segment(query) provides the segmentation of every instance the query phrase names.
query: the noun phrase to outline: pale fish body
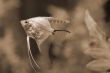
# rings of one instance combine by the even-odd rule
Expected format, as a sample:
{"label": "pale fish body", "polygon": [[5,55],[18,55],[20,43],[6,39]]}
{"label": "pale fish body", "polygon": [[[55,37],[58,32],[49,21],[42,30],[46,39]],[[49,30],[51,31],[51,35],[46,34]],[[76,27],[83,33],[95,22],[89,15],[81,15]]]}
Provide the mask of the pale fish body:
{"label": "pale fish body", "polygon": [[[54,25],[58,24],[56,25],[63,24],[67,24],[70,22],[68,20],[64,20],[56,18],[50,17],[33,17],[35,18],[25,19],[27,20],[22,20],[21,23],[24,29],[27,34],[27,40],[28,50],[28,54],[30,59],[31,65],[32,63],[32,62],[39,68],[40,68],[38,64],[36,62],[31,52],[30,42],[29,39],[30,37],[34,39],[35,39],[36,42],[38,46],[40,53],[42,52],[40,46],[46,39],[56,31],[63,31],[70,32],[68,31],[59,29],[61,30],[56,29],[58,30],[56,30],[51,27],[51,24],[56,24]],[[35,71],[37,70],[35,68],[32,64],[32,66]]]}
{"label": "pale fish body", "polygon": [[[51,24],[65,24],[69,23],[69,21],[56,18],[50,17],[33,17],[35,18],[31,18],[26,20],[22,20],[21,23],[23,27],[27,34],[27,36],[34,38],[37,42],[38,45],[41,45],[42,42],[50,36],[48,35],[52,35],[55,30],[55,28],[54,30],[51,26]],[[68,32],[69,31],[63,30],[60,29],[60,31],[64,31]]]}
{"label": "pale fish body", "polygon": [[31,37],[37,40],[37,44],[40,45],[47,37],[48,39],[49,34],[50,36],[54,30],[51,26],[48,20],[44,17],[34,17],[36,18],[31,18],[26,20],[22,20],[21,23],[27,34],[27,36]]}

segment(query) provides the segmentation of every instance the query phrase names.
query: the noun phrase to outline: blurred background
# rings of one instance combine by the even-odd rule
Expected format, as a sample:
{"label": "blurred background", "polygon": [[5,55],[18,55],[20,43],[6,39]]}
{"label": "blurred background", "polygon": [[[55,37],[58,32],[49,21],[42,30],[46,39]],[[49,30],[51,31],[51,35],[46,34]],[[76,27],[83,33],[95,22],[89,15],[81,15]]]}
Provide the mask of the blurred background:
{"label": "blurred background", "polygon": [[[26,38],[26,34],[22,27],[20,23],[20,19],[21,20],[33,17],[42,16],[52,16],[70,20],[71,22],[71,28],[70,28],[71,30],[73,26],[79,27],[80,25],[78,26],[73,24],[82,24],[83,22],[83,14],[85,9],[88,9],[95,20],[102,26],[104,26],[106,33],[107,31],[108,37],[110,34],[110,0],[0,0],[0,73],[35,73],[29,63],[27,52]],[[73,71],[70,71],[68,67],[67,70],[71,72],[66,72],[65,70],[65,73],[92,73],[88,71],[80,72],[77,70]],[[53,69],[53,71],[48,72],[48,71],[45,73],[64,73],[63,71],[58,70],[58,72]],[[71,66],[73,69],[73,70],[75,69],[74,65],[73,67]],[[64,66],[62,65],[61,65],[62,67]],[[73,57],[68,57],[71,58]],[[76,32],[78,32],[77,30]]]}

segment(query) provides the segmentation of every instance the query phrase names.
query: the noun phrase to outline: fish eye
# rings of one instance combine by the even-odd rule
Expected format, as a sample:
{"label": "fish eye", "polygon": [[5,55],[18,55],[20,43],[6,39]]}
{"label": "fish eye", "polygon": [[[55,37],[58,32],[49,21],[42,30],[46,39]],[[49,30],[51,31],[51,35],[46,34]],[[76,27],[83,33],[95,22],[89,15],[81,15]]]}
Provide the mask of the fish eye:
{"label": "fish eye", "polygon": [[25,21],[25,23],[28,23],[28,21]]}

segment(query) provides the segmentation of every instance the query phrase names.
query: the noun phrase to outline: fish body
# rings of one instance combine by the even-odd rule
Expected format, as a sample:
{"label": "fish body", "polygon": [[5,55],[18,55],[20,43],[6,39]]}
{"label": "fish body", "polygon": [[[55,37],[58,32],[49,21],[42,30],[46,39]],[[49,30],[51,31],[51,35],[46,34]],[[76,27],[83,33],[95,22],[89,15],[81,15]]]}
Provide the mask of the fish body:
{"label": "fish body", "polygon": [[[37,40],[37,44],[39,45],[46,39],[51,35],[52,35],[54,31],[56,31],[55,29],[51,27],[51,24],[66,24],[70,22],[68,20],[64,20],[56,18],[50,17],[33,17],[35,18],[25,19],[27,20],[22,20],[21,23],[23,27],[27,34],[27,36],[31,37]],[[61,31],[65,31],[68,32],[66,30],[60,30]],[[59,31],[58,29],[57,32],[58,31]]]}
{"label": "fish body", "polygon": [[27,35],[27,39],[28,53],[30,61],[30,62],[32,66],[35,71],[37,71],[35,67],[33,66],[35,65],[32,65],[34,63],[40,70],[40,67],[36,62],[32,54],[30,45],[31,43],[29,39],[32,38],[35,40],[38,46],[40,54],[42,52],[40,47],[43,42],[51,35],[53,35],[54,32],[59,31],[63,31],[70,32],[66,30],[60,30],[62,29],[58,30],[59,29],[55,30],[55,29],[51,27],[51,24],[59,25],[60,23],[60,25],[63,24],[67,24],[70,22],[68,20],[64,20],[56,18],[50,17],[33,17],[35,18],[30,18],[25,20],[21,20],[22,27],[23,27]]}
{"label": "fish body", "polygon": [[44,17],[34,17],[36,18],[31,18],[26,20],[22,20],[21,23],[23,27],[27,34],[27,36],[31,37],[37,40],[38,43],[36,43],[40,45],[43,41],[44,40],[50,35],[51,35],[54,30],[51,26],[48,20]]}

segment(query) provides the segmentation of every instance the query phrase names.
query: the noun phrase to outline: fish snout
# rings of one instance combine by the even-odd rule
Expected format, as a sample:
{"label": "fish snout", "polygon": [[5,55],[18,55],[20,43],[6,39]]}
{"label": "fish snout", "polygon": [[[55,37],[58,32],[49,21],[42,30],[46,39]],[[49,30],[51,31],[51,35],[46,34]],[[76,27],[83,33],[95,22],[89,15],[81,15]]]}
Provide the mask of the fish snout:
{"label": "fish snout", "polygon": [[21,20],[20,22],[23,27],[26,26],[26,20]]}

